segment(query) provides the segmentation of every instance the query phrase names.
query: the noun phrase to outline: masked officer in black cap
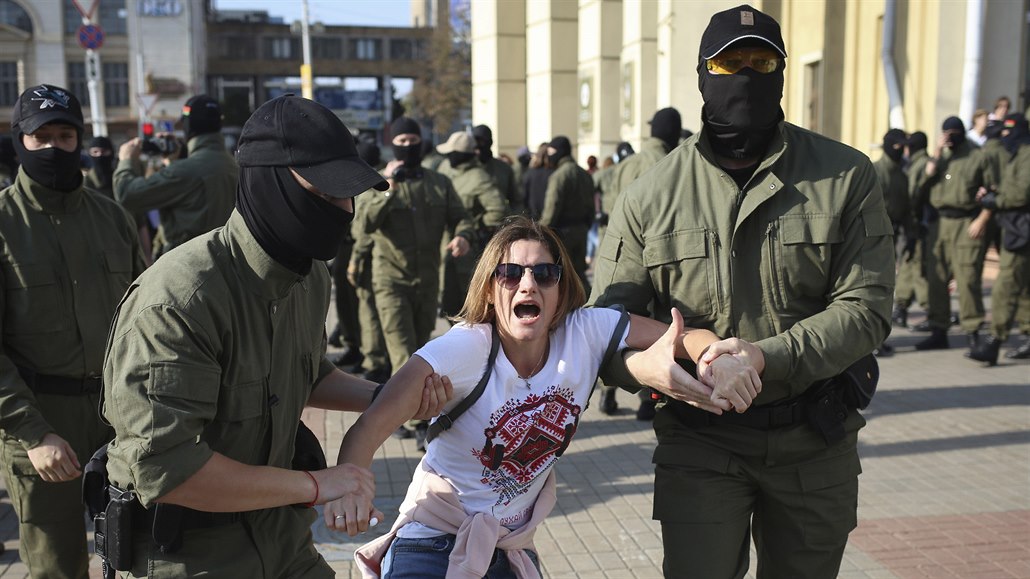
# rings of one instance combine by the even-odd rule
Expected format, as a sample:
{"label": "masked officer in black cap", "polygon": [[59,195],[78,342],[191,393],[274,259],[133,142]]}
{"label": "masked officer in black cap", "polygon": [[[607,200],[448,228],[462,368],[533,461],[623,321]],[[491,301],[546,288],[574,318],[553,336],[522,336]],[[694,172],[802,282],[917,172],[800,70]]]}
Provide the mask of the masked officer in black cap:
{"label": "masked officer in black cap", "polygon": [[[907,248],[906,244],[914,244],[916,240],[916,223],[913,217],[908,190],[908,182],[902,167],[903,156],[908,137],[903,130],[894,128],[887,131],[882,140],[882,155],[873,165],[883,194],[888,215],[891,221],[896,241],[895,245],[900,266],[902,258],[911,254],[913,250]],[[885,342],[873,352],[880,357],[893,355],[893,347]],[[892,320],[894,315],[892,309]]]}
{"label": "masked officer in black cap", "polygon": [[91,157],[92,165],[86,175],[86,184],[91,189],[113,199],[113,175],[115,167],[114,145],[109,138],[104,136],[97,136],[90,141],[86,152]]}
{"label": "masked officer in black cap", "polygon": [[980,206],[976,200],[976,191],[990,181],[990,162],[981,149],[967,141],[964,125],[958,117],[949,117],[943,122],[935,153],[928,161],[924,171],[931,181],[928,192],[929,203],[936,211],[939,218],[928,227],[927,246],[928,319],[932,335],[916,344],[916,350],[948,349],[950,345],[947,334],[950,321],[949,281],[954,277],[959,292],[959,320],[970,350],[975,350],[979,342],[979,328],[985,317],[983,299],[982,274],[987,247],[986,231],[991,218],[991,210]]}
{"label": "masked officer in black cap", "polygon": [[577,165],[572,155],[572,148],[569,139],[564,136],[555,136],[547,146],[548,165],[555,170],[548,178],[542,211],[539,220],[541,224],[556,229],[568,251],[573,267],[585,287],[590,287],[586,278],[586,252],[587,234],[595,213],[593,181],[589,173]]}
{"label": "masked officer in black cap", "polygon": [[512,166],[500,159],[496,158],[492,155],[493,138],[491,128],[485,125],[479,125],[473,128],[473,135],[475,140],[478,159],[506,200],[511,214],[519,214],[525,212],[525,201],[522,197],[522,192]]}
{"label": "masked officer in black cap", "polygon": [[133,213],[157,209],[160,213],[161,223],[155,239],[153,252],[155,258],[190,239],[224,224],[231,213],[238,174],[238,168],[226,149],[221,133],[221,109],[216,100],[206,95],[198,95],[189,99],[183,107],[181,122],[187,141],[187,158],[174,162],[148,177],[143,177],[143,168],[139,160],[142,144],[139,138],[129,140],[119,148],[119,162],[114,177],[115,198]]}
{"label": "masked officer in black cap", "polygon": [[[659,407],[653,425],[657,436],[654,515],[662,524],[666,577],[740,578],[749,570],[749,536],[754,535],[759,578],[836,578],[849,532],[856,527],[859,465],[856,435],[865,422],[834,377],[860,359],[876,364],[869,355],[888,335],[895,269],[892,230],[871,163],[864,153],[785,122],[781,106],[786,52],[777,21],[746,4],[714,15],[702,36],[698,66],[699,86],[704,102],[701,129],[620,194],[598,254],[592,302],[597,305],[624,304],[629,312],[669,320],[664,313],[677,306],[687,326],[703,328],[751,347],[762,366],[762,389],[746,412],[728,411],[703,388],[664,392],[671,400]],[[719,341],[702,358],[699,377],[710,380],[703,365],[729,350]],[[616,363],[601,374],[607,384],[625,384]]]}
{"label": "masked officer in black cap", "polygon": [[80,152],[84,118],[76,96],[54,85],[40,85],[27,89],[15,103],[12,122],[13,144],[22,163],[14,184],[0,192],[0,274],[2,345],[0,349],[0,451],[7,490],[19,520],[20,556],[34,578],[87,578],[88,558],[81,492],[82,465],[113,435],[96,411],[100,398],[103,349],[114,308],[132,280],[144,270],[143,259],[131,217],[113,201],[84,188]]}
{"label": "masked officer in black cap", "polygon": [[[325,319],[329,304],[330,280],[325,261],[333,257],[352,220],[355,196],[371,188],[386,189],[386,181],[358,157],[350,132],[330,110],[312,101],[285,94],[260,106],[243,127],[237,157],[241,170],[235,210],[225,226],[197,238],[161,259],[130,287],[115,316],[105,368],[105,414],[117,434],[109,447],[108,471],[112,487],[132,494],[135,526],[131,577],[333,577],[333,571],[313,547],[310,527],[317,515],[311,506],[327,502],[354,488],[374,488],[371,471],[347,464],[316,471],[291,470],[295,436],[303,407],[358,411],[368,407],[376,385],[341,372],[326,359]],[[430,417],[448,396],[445,387],[438,381],[427,390],[423,411]],[[332,520],[328,526],[345,529],[346,521]]]}

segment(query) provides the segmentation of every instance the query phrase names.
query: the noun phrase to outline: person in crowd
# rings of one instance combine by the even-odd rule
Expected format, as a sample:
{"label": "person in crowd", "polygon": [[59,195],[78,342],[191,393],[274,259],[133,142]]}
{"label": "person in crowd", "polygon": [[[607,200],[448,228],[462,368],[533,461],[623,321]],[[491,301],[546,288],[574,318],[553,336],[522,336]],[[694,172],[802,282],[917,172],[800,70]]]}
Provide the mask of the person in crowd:
{"label": "person in crowd", "polygon": [[[225,224],[232,210],[238,175],[238,167],[227,151],[221,133],[221,108],[216,100],[206,95],[198,95],[188,99],[182,109],[181,124],[187,140],[188,157],[169,164],[156,173],[145,178],[139,158],[143,143],[140,138],[130,139],[119,148],[119,161],[113,178],[115,199],[133,214],[158,209],[160,216],[160,222],[153,249],[155,259],[194,237]],[[173,153],[164,155],[170,159],[177,156]]]}
{"label": "person in crowd", "polygon": [[1003,122],[1008,115],[1011,107],[1011,100],[1006,96],[1001,96],[994,102],[994,107],[989,116],[989,120],[994,121]]}
{"label": "person in crowd", "polygon": [[425,168],[435,171],[437,171],[440,166],[446,159],[446,157],[438,153],[434,145],[434,138],[428,138],[423,141],[422,146],[422,156],[421,165]]}
{"label": "person in crowd", "polygon": [[17,174],[19,165],[13,143],[13,138],[9,135],[0,135],[0,188],[5,188],[11,185],[15,181]]}
{"label": "person in crowd", "polygon": [[117,304],[133,279],[146,267],[131,216],[113,201],[84,187],[80,155],[84,125],[79,99],[63,88],[43,83],[26,89],[15,102],[11,124],[14,149],[22,163],[12,184],[0,193],[0,273],[2,344],[0,351],[0,454],[7,492],[18,519],[19,553],[31,576],[41,578],[87,578],[89,557],[81,492],[83,467],[95,451],[111,439],[113,433],[97,412],[101,394],[101,373],[107,332]]}
{"label": "person in crowd", "polygon": [[[439,303],[440,248],[446,230],[451,227],[456,234],[444,243],[453,258],[467,254],[475,237],[475,227],[450,179],[421,165],[421,126],[410,117],[398,117],[391,125],[394,159],[387,164],[383,173],[390,185],[389,191],[371,191],[362,201],[363,207],[355,226],[372,241],[372,281],[377,308],[393,370],[397,372],[417,349],[427,342],[435,326]],[[427,425],[424,421],[412,422],[417,448],[422,449]]]}
{"label": "person in crowd", "polygon": [[[903,130],[894,128],[887,131],[882,140],[882,155],[873,165],[880,188],[883,193],[885,205],[893,229],[899,267],[906,256],[911,252],[907,247],[907,243],[915,243],[917,226],[912,212],[907,179],[902,168],[903,156],[908,137]],[[873,351],[876,356],[888,356],[893,354],[893,347],[886,341]]]}
{"label": "person in crowd", "polygon": [[526,172],[527,172],[532,158],[532,155],[527,146],[521,146],[516,153],[516,158],[515,162],[512,166],[514,178],[518,192],[519,197],[523,200],[523,213],[525,213],[525,188],[524,188]]}
{"label": "person in crowd", "polygon": [[972,119],[971,128],[967,131],[966,136],[969,141],[979,147],[983,146],[987,140],[986,129],[988,122],[988,112],[984,109],[977,109],[974,113]]}
{"label": "person in crowd", "polygon": [[[643,350],[629,359],[633,374],[676,397],[689,390],[703,393],[724,410],[743,410],[761,387],[756,370],[746,362],[748,353],[718,358],[710,386],[696,381],[674,362],[673,355],[696,359],[706,346],[718,340],[711,332],[684,330],[679,317],[670,328],[642,316],[622,321],[624,314],[612,309],[582,308],[586,296],[578,278],[563,268],[570,258],[554,231],[520,216],[507,221],[487,246],[477,267],[457,326],[420,349],[388,383],[372,408],[345,434],[338,461],[367,468],[379,446],[417,400],[416,382],[446,370],[457,396],[448,412],[482,383],[482,391],[465,413],[452,421],[438,417],[434,431],[438,434],[417,468],[399,517],[389,534],[357,550],[356,558],[365,575],[387,578],[452,576],[459,571],[469,577],[502,576],[539,577],[539,569],[532,538],[535,529],[555,504],[554,466],[576,433],[603,359],[628,345]],[[372,505],[372,498],[363,487],[325,506],[326,525],[353,534],[361,530],[371,515],[382,516]]]}
{"label": "person in crowd", "polygon": [[91,166],[86,175],[86,186],[95,191],[113,199],[113,176],[115,168],[115,153],[113,144],[110,139],[105,136],[95,137],[90,141],[86,151],[92,162]]}
{"label": "person in crowd", "polygon": [[[759,577],[836,578],[849,534],[857,525],[859,459],[856,435],[865,422],[858,409],[876,366],[871,353],[888,336],[895,277],[892,229],[869,157],[836,141],[785,122],[781,105],[787,54],[777,20],[751,6],[742,5],[714,14],[701,37],[697,71],[702,101],[702,129],[620,193],[596,262],[592,302],[596,307],[622,303],[629,312],[669,321],[666,313],[675,306],[683,315],[685,324],[754,345],[763,389],[744,413],[712,414],[704,397],[667,401],[659,407],[653,424],[656,435],[654,517],[661,522],[665,577],[742,577],[749,567],[749,541],[753,535]],[[607,384],[633,385],[623,359],[616,355],[601,375]],[[717,342],[702,357],[702,362],[725,351]]]}
{"label": "person in crowd", "polygon": [[492,156],[493,137],[491,128],[481,124],[473,128],[473,135],[475,140],[477,157],[483,168],[490,176],[497,188],[501,193],[510,209],[510,213],[515,214],[523,213],[525,208],[525,201],[522,195],[522,191],[518,185],[512,165]]}
{"label": "person in crowd", "polygon": [[927,239],[928,320],[932,334],[915,345],[917,350],[946,349],[950,347],[947,330],[950,324],[950,300],[948,290],[949,281],[954,277],[959,295],[959,320],[970,350],[976,349],[979,341],[979,328],[985,317],[982,292],[982,274],[987,245],[986,232],[992,212],[976,203],[976,192],[988,180],[989,164],[981,149],[968,142],[963,122],[953,115],[943,122],[935,153],[928,161],[924,171],[931,179],[928,195],[929,202],[939,217],[929,228]]}
{"label": "person in crowd", "polygon": [[549,176],[539,221],[543,225],[554,228],[558,233],[569,252],[571,261],[567,263],[579,277],[584,286],[588,286],[586,275],[586,243],[587,233],[595,213],[593,181],[588,173],[577,165],[572,155],[572,145],[566,136],[555,136],[547,146],[548,165],[554,168],[554,172]]}
{"label": "person in crowd", "polygon": [[[441,173],[450,179],[469,216],[475,224],[475,231],[469,252],[460,257],[451,257],[449,250],[443,245],[441,261],[440,317],[449,318],[459,313],[476,263],[486,243],[509,212],[508,201],[484,167],[481,154],[477,154],[477,141],[469,134],[463,131],[457,131],[450,136],[447,142],[437,147],[437,151],[448,159],[441,167]],[[445,234],[443,244],[450,238]]]}
{"label": "person in crowd", "polygon": [[[1022,299],[1030,298],[1030,130],[1025,116],[1016,112],[1006,117],[1004,124],[1008,130],[1002,140],[1009,157],[996,190],[981,189],[976,196],[981,206],[995,213],[1002,229],[1002,240],[999,257],[999,270],[992,292],[991,334],[970,352],[970,358],[992,365],[996,364],[1002,344],[1008,339],[1010,328]],[[1023,335],[1023,342],[1009,353],[1015,359],[1030,357],[1030,335]]]}
{"label": "person in crowd", "polygon": [[925,172],[925,166],[928,161],[926,134],[921,131],[916,131],[907,139],[905,147],[907,163],[906,169],[907,189],[913,223],[911,229],[904,231],[904,245],[898,267],[895,301],[892,313],[892,324],[901,327],[908,327],[908,309],[914,301],[926,309],[927,303],[927,284],[925,274],[925,239],[928,222],[932,220],[932,210],[926,202],[927,196],[926,189],[929,178]]}
{"label": "person in crowd", "polygon": [[543,212],[545,196],[550,175],[554,172],[554,167],[549,165],[547,151],[548,143],[540,143],[533,156],[526,174],[524,185],[524,191],[528,215],[532,218],[538,220]]}
{"label": "person in crowd", "polygon": [[[312,506],[333,500],[356,487],[375,488],[371,471],[348,463],[317,470],[293,470],[301,413],[305,407],[362,412],[372,400],[376,385],[340,371],[325,358],[325,323],[331,284],[325,261],[333,257],[353,218],[354,197],[370,189],[385,190],[388,183],[358,157],[351,134],[334,113],[316,102],[286,94],[261,105],[243,126],[236,155],[241,171],[235,210],[226,225],[192,240],[159,260],[132,284],[114,316],[104,371],[104,414],[114,427],[115,439],[109,444],[107,469],[112,497],[128,497],[134,529],[122,538],[132,541],[130,576],[207,577],[334,577],[333,571],[313,546],[310,528],[317,514]],[[419,412],[431,415],[449,396],[449,383],[432,376],[422,389]]]}

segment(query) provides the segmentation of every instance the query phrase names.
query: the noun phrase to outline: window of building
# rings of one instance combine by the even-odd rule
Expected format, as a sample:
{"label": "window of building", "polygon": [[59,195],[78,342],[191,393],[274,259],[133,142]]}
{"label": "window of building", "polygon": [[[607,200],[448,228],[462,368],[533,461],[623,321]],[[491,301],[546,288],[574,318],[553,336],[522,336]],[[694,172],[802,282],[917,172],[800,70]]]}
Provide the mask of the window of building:
{"label": "window of building", "polygon": [[240,36],[223,36],[217,38],[214,43],[214,54],[219,58],[230,60],[250,60],[257,58],[256,49],[256,43],[254,37]]}
{"label": "window of building", "polygon": [[67,72],[68,90],[78,98],[83,107],[88,106],[90,102],[88,88],[88,80],[84,62],[68,62],[67,67]]}
{"label": "window of building", "polygon": [[32,33],[33,29],[31,19],[28,13],[18,4],[10,0],[0,0],[0,23],[4,24]]}
{"label": "window of building", "polygon": [[301,57],[300,46],[300,39],[289,37],[271,37],[264,39],[264,53],[266,58],[281,60],[298,59]]}
{"label": "window of building", "polygon": [[103,62],[102,69],[104,85],[104,98],[106,106],[113,107],[125,107],[129,106],[129,76],[128,63],[122,62]]}
{"label": "window of building", "polygon": [[822,75],[821,60],[816,60],[804,64],[803,102],[805,108],[803,112],[804,117],[804,127],[816,133],[822,132]]}
{"label": "window of building", "polygon": [[359,60],[381,60],[381,40],[369,38],[350,39],[350,54],[352,59]]}
{"label": "window of building", "polygon": [[313,59],[320,59],[337,60],[342,58],[343,52],[342,40],[338,38],[317,37],[312,39],[311,49]]}
{"label": "window of building", "polygon": [[0,62],[0,106],[5,107],[9,107],[13,106],[19,94],[18,85],[17,62]]}
{"label": "window of building", "polygon": [[412,60],[414,56],[414,51],[413,42],[409,39],[401,39],[395,38],[390,40],[390,60]]}

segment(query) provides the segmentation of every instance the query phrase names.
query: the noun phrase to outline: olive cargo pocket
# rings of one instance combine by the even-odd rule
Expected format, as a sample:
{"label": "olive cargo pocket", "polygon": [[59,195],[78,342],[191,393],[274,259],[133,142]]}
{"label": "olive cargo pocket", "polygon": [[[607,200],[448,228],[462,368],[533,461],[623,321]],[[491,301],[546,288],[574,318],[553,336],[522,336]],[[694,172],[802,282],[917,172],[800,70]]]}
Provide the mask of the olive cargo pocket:
{"label": "olive cargo pocket", "polygon": [[74,317],[66,313],[65,299],[60,287],[59,279],[51,265],[12,264],[4,267],[6,309],[4,318],[5,332],[24,335],[50,333],[67,329]]}
{"label": "olive cargo pocket", "polygon": [[132,270],[133,260],[130,250],[105,250],[103,253],[103,261],[109,284],[108,286],[111,292],[112,304],[117,304],[120,299],[133,280]]}
{"label": "olive cargo pocket", "polygon": [[862,472],[857,452],[852,452],[847,454],[820,462],[799,467],[798,474],[802,492],[801,496],[804,503],[804,512],[798,514],[802,523],[805,541],[808,546],[815,548],[835,547],[843,544],[849,534],[857,525],[858,475]]}
{"label": "olive cargo pocket", "polygon": [[774,303],[779,310],[789,308],[790,301],[798,297],[822,297],[828,292],[832,250],[831,246],[843,240],[838,219],[834,215],[804,214],[784,216],[768,226],[765,271],[768,283],[773,291]]}
{"label": "olive cargo pocket", "polygon": [[165,451],[181,443],[183,434],[197,431],[206,422],[214,418],[219,398],[220,373],[216,370],[179,363],[163,362],[151,364],[147,392],[150,401],[151,422],[149,436],[153,452],[158,453]]}
{"label": "olive cargo pocket", "polygon": [[728,453],[695,445],[684,448],[671,445],[659,445],[654,454],[655,472],[655,489],[653,518],[662,522],[677,523],[717,523],[725,521],[730,510],[726,502],[733,484],[724,484],[734,478],[731,457]]}
{"label": "olive cargo pocket", "polygon": [[718,308],[714,297],[718,295],[718,289],[713,287],[714,271],[717,266],[709,256],[707,238],[707,233],[703,228],[677,231],[656,237],[646,242],[642,255],[643,265],[648,269],[653,285],[659,292],[667,291],[681,301],[680,308],[685,319],[712,314]]}

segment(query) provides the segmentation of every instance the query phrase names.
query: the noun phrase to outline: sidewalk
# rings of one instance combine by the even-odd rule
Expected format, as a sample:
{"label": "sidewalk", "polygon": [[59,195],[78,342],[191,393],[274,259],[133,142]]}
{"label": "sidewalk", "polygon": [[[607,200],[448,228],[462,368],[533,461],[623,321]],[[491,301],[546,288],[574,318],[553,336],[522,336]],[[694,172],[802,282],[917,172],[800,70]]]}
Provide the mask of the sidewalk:
{"label": "sidewalk", "polygon": [[[864,474],[860,477],[859,526],[851,535],[839,577],[850,579],[967,578],[1030,578],[1030,362],[1003,359],[995,368],[985,368],[963,357],[964,337],[953,327],[951,350],[916,353],[912,346],[924,335],[895,329],[890,341],[898,353],[882,360],[879,392],[865,415],[869,423],[859,437]],[[634,420],[635,399],[620,392],[621,413],[609,418],[593,407],[585,413],[579,433],[558,467],[558,506],[538,532],[537,540],[545,577],[660,578],[663,549],[658,524],[651,519],[654,434],[649,425]],[[385,532],[395,515],[419,456],[412,441],[389,439],[381,449],[374,464],[378,493],[377,506],[388,515],[378,529]],[[375,536],[372,532],[356,541],[344,536],[333,536],[319,523],[314,528],[319,549],[341,577],[357,577],[350,562],[353,548]],[[0,502],[0,533],[8,552],[0,557],[0,578],[20,579],[28,576],[17,555],[17,524],[5,491]],[[342,435],[357,415],[308,411],[304,419],[323,440],[332,463]],[[913,312],[909,323],[921,321],[922,315]],[[100,577],[94,558],[93,576]],[[1010,338],[1009,347],[1022,336]]]}

